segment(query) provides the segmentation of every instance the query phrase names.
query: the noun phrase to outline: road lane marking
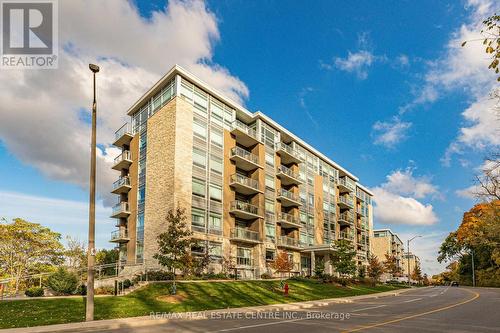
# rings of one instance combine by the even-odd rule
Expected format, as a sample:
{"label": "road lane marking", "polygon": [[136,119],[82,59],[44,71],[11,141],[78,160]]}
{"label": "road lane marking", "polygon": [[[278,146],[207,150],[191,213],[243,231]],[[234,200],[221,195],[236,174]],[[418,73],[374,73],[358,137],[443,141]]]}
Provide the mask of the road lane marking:
{"label": "road lane marking", "polygon": [[343,333],[357,332],[363,330],[386,325],[406,320],[411,319],[422,316],[438,312],[453,308],[470,302],[475,300],[481,296],[477,293],[467,289],[463,289],[473,294],[474,297],[445,307],[439,308],[429,311],[408,316],[379,323],[371,325],[367,325],[363,326],[350,330],[343,331]]}
{"label": "road lane marking", "polygon": [[412,299],[404,301],[404,303],[408,303],[420,300],[422,300],[422,298],[415,298],[417,299]]}
{"label": "road lane marking", "polygon": [[305,317],[306,318],[301,318],[288,320],[280,321],[275,322],[258,324],[242,326],[224,329],[218,330],[214,332],[225,332],[250,328],[254,328],[258,327],[274,325],[286,323],[301,321],[313,318],[309,318]]}
{"label": "road lane marking", "polygon": [[373,309],[388,306],[386,305],[379,305],[377,306],[370,307],[354,310],[349,312],[357,312]]}

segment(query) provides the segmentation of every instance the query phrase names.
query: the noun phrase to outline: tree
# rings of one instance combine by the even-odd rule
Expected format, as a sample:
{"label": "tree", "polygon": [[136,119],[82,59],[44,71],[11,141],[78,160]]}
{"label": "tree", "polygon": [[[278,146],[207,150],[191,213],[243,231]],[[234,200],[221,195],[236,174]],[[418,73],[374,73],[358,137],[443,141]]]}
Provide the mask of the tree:
{"label": "tree", "polygon": [[426,286],[430,285],[430,281],[427,274],[425,273],[423,276],[422,282],[423,280],[423,285]]}
{"label": "tree", "polygon": [[65,267],[59,267],[58,270],[49,277],[47,282],[49,287],[54,291],[59,294],[65,295],[74,293],[78,285],[78,280],[77,276],[73,273],[68,271]]}
{"label": "tree", "polygon": [[118,262],[119,258],[119,250],[115,248],[116,249],[101,249],[96,252],[96,265],[109,265],[109,267],[105,267],[100,271],[106,275],[111,275],[115,274],[116,269],[115,265],[111,266],[111,264],[115,264]]}
{"label": "tree", "polygon": [[369,257],[367,271],[368,276],[372,279],[373,283],[374,284],[380,280],[380,278],[384,272],[384,267],[383,265],[378,259],[375,255],[371,254]]}
{"label": "tree", "polygon": [[397,258],[393,255],[385,254],[386,259],[383,264],[384,266],[385,272],[389,273],[393,277],[399,277],[401,274],[402,270],[400,266],[398,265]]}
{"label": "tree", "polygon": [[475,176],[475,182],[478,188],[474,193],[477,198],[484,202],[489,202],[497,200],[500,200],[500,153],[495,153],[485,158],[485,159],[481,173]]}
{"label": "tree", "polygon": [[185,264],[184,260],[189,253],[191,246],[196,243],[191,239],[192,233],[187,227],[186,222],[187,218],[186,217],[185,209],[177,208],[174,210],[169,210],[166,217],[166,231],[158,235],[157,240],[158,246],[159,248],[157,253],[153,255],[154,259],[158,260],[159,264],[169,269],[173,274],[173,283],[172,294],[176,294],[176,288],[175,273],[176,269],[182,269]]}
{"label": "tree", "polygon": [[353,247],[351,243],[345,240],[338,240],[335,242],[336,246],[332,256],[332,263],[335,270],[342,277],[346,277],[354,275],[356,272],[356,263],[354,259],[356,255],[356,252]]}
{"label": "tree", "polygon": [[67,242],[67,246],[64,252],[64,255],[66,259],[66,263],[70,268],[75,269],[80,269],[86,266],[86,248],[83,242],[80,242],[79,239],[68,236],[66,238]]}
{"label": "tree", "polygon": [[280,275],[281,280],[283,280],[283,273],[290,273],[293,267],[293,263],[290,261],[288,253],[284,252],[279,252],[276,257],[269,265],[272,269],[281,274]]}
{"label": "tree", "polygon": [[411,278],[419,283],[422,279],[422,274],[421,269],[419,264],[417,263],[414,268],[413,272],[411,274]]}
{"label": "tree", "polygon": [[33,267],[43,265],[53,265],[62,264],[64,248],[60,242],[61,234],[52,231],[48,228],[36,223],[32,223],[19,218],[14,218],[11,223],[5,223],[5,220],[0,221],[0,267],[1,271],[0,275],[5,275],[16,278],[15,289],[16,294],[18,293],[20,280],[22,276],[30,273]]}
{"label": "tree", "polygon": [[364,279],[366,276],[366,267],[363,265],[361,265],[358,269],[358,276],[360,279]]}
{"label": "tree", "polygon": [[[481,40],[485,49],[485,53],[490,56],[491,62],[488,67],[489,69],[493,70],[496,74],[500,73],[499,67],[500,53],[500,15],[495,14],[489,17],[483,21],[483,28],[480,32],[482,36]],[[462,43],[462,47],[466,45],[469,41],[465,41]],[[500,81],[500,74],[496,80]]]}

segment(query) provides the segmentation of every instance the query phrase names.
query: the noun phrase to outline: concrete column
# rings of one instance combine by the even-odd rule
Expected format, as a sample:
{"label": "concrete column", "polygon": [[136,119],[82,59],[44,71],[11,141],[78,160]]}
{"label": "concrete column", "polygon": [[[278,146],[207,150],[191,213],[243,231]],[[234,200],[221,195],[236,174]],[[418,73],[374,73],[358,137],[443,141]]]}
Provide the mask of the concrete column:
{"label": "concrete column", "polygon": [[311,276],[315,275],[314,274],[315,266],[315,255],[314,251],[311,251]]}
{"label": "concrete column", "polygon": [[325,273],[331,275],[333,271],[332,272],[332,267],[330,255],[329,253],[328,253],[324,255],[325,267]]}

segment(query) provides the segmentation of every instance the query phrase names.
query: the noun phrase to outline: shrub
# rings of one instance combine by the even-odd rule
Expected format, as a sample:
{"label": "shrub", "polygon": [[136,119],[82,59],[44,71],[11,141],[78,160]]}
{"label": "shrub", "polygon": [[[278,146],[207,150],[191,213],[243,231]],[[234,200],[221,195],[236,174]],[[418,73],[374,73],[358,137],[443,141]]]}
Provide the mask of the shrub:
{"label": "shrub", "polygon": [[[150,281],[162,281],[173,280],[174,276],[173,272],[169,272],[161,270],[156,270],[154,271],[148,271],[147,274],[147,280]],[[146,280],[146,276],[144,275],[142,280]]]}
{"label": "shrub", "polygon": [[32,287],[25,290],[25,295],[29,297],[40,297],[44,296],[44,289],[41,287]]}
{"label": "shrub", "polygon": [[75,294],[79,295],[83,295],[82,296],[87,294],[87,289],[86,285],[83,284],[78,286],[75,292]]}
{"label": "shrub", "polygon": [[228,277],[226,274],[222,273],[207,273],[202,275],[202,279],[210,280],[224,279],[228,279]]}
{"label": "shrub", "polygon": [[122,282],[123,284],[123,288],[126,289],[131,287],[132,285],[132,284],[131,280],[127,279],[126,279]]}
{"label": "shrub", "polygon": [[95,295],[114,295],[114,287],[106,286],[108,287],[100,287],[95,289]]}
{"label": "shrub", "polygon": [[64,295],[71,294],[75,291],[78,285],[78,279],[76,275],[70,272],[66,268],[60,267],[57,271],[50,276],[47,281],[48,285],[55,293]]}
{"label": "shrub", "polygon": [[270,274],[266,273],[262,273],[264,274],[261,274],[261,278],[264,279],[270,279],[272,278]]}

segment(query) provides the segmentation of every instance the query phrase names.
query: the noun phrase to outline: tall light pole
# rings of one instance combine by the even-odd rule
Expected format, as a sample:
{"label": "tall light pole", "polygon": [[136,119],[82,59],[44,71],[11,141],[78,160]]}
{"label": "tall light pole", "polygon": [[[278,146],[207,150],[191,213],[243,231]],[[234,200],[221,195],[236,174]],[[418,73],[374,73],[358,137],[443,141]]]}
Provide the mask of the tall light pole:
{"label": "tall light pole", "polygon": [[90,178],[89,217],[88,251],[87,255],[88,263],[87,289],[86,304],[86,321],[94,321],[94,274],[95,252],[95,194],[96,172],[96,111],[97,107],[96,102],[96,75],[99,71],[99,67],[94,64],[89,64],[89,68],[93,73],[93,93],[92,116],[91,148]]}
{"label": "tall light pole", "polygon": [[474,252],[471,248],[472,264],[472,277],[473,287],[477,286],[476,285],[475,280],[475,274],[474,257]]}
{"label": "tall light pole", "polygon": [[408,283],[409,287],[411,285],[410,274],[410,242],[414,240],[415,238],[422,237],[421,235],[417,235],[412,238],[407,240],[407,275]]}

